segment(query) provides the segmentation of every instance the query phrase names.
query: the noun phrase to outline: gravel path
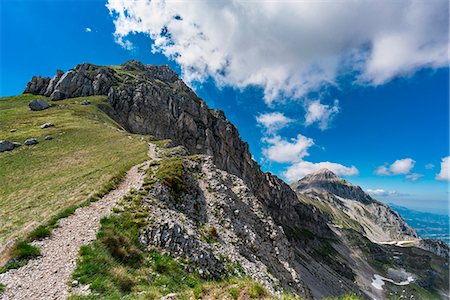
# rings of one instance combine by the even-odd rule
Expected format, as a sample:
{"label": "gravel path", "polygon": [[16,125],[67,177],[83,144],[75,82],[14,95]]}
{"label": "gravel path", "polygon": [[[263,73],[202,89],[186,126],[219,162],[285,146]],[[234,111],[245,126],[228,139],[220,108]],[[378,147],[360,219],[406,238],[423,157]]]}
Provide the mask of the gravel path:
{"label": "gravel path", "polygon": [[[109,215],[114,204],[132,189],[138,189],[142,185],[145,174],[140,168],[148,164],[148,162],[130,168],[124,180],[117,188],[106,195],[100,200],[86,207],[77,209],[73,215],[60,220],[60,226],[52,231],[50,238],[32,243],[41,249],[42,256],[30,261],[23,267],[0,274],[0,282],[6,285],[6,290],[0,295],[0,299],[66,299],[69,294],[69,285],[70,277],[75,268],[79,248],[94,240],[100,225],[99,221],[103,217]],[[155,150],[154,145],[150,145],[149,154],[150,158],[154,158]]]}

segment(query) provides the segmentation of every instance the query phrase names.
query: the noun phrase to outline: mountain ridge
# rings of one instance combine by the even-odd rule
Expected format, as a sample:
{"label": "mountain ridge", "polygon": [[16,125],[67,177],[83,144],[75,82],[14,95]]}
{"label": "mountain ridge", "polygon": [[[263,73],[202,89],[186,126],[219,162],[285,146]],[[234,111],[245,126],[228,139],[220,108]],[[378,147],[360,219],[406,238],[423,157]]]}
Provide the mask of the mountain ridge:
{"label": "mountain ridge", "polygon": [[[24,92],[39,95],[48,95],[53,100],[101,94],[107,96],[107,104],[101,108],[130,132],[153,136],[153,140],[171,139],[159,149],[166,163],[157,164],[147,171],[149,175],[146,186],[142,193],[142,207],[156,213],[147,216],[147,228],[140,233],[140,240],[147,247],[158,247],[176,256],[194,258],[198,266],[212,274],[221,268],[222,261],[216,247],[227,247],[251,274],[267,274],[265,278],[258,278],[272,290],[278,286],[308,298],[321,298],[351,292],[367,297],[382,297],[385,292],[397,290],[395,286],[386,287],[386,291],[375,289],[371,283],[375,274],[384,274],[385,270],[377,267],[381,259],[383,266],[412,269],[423,280],[429,278],[412,264],[412,257],[420,257],[422,261],[443,260],[431,253],[421,250],[396,249],[389,245],[374,244],[367,239],[356,221],[347,217],[345,226],[336,226],[333,214],[322,208],[333,209],[342,215],[344,206],[354,202],[363,205],[381,206],[362,190],[324,170],[319,173],[322,183],[304,182],[294,190],[276,176],[262,172],[258,164],[252,158],[247,144],[240,137],[236,127],[229,122],[222,111],[210,109],[168,66],[145,65],[136,61],[129,61],[117,67],[103,67],[84,63],[64,73],[58,71],[54,78],[33,77]],[[160,168],[174,165],[180,168],[176,180],[181,180],[180,186],[170,187],[161,180]],[[213,229],[217,244],[208,244],[201,238],[206,226]],[[408,259],[402,266],[393,258],[398,250]],[[429,289],[434,293],[440,293],[443,288],[439,280]],[[423,291],[428,291],[419,279],[413,286]],[[300,193],[305,187],[317,187],[319,192],[312,189],[306,193]],[[324,192],[326,186],[342,196]],[[343,196],[357,198],[362,195],[360,202]],[[398,232],[399,228],[395,225],[392,232]],[[319,200],[324,206],[317,206]],[[237,233],[239,238],[231,238]],[[445,272],[436,268],[436,272]]]}

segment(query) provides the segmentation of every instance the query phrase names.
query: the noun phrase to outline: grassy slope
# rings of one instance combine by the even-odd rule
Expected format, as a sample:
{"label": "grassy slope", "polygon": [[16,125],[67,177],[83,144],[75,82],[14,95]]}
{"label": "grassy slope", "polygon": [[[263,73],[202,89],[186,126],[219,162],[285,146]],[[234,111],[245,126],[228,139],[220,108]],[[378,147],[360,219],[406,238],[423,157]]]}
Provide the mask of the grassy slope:
{"label": "grassy slope", "polygon": [[[105,97],[99,96],[81,98],[90,100],[93,104],[85,106],[79,104],[80,98],[51,102],[54,107],[41,111],[29,111],[28,102],[37,97],[32,95],[23,95],[15,97],[0,98],[0,138],[23,143],[25,139],[33,137],[39,139],[39,144],[31,146],[24,145],[9,152],[0,153],[0,249],[11,239],[23,236],[57,212],[71,205],[81,203],[91,194],[97,191],[114,176],[146,159],[147,144],[137,135],[131,135],[122,130],[118,125],[99,109],[97,105],[105,105],[104,101]],[[39,126],[47,122],[53,122],[56,126],[42,130]],[[49,134],[55,139],[48,141],[43,139]],[[9,131],[16,128],[16,132]]]}

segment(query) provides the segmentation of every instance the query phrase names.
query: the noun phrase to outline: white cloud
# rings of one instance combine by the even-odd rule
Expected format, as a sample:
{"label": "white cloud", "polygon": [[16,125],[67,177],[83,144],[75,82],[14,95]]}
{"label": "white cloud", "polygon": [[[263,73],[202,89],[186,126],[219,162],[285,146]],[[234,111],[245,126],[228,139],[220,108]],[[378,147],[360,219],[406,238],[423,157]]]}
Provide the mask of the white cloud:
{"label": "white cloud", "polygon": [[406,175],[405,178],[411,180],[413,182],[415,182],[422,177],[423,177],[423,174],[416,173],[413,173]]}
{"label": "white cloud", "polygon": [[450,167],[449,169],[450,161],[450,156],[449,156],[442,158],[441,164],[441,168],[440,172],[436,175],[436,179],[438,180],[445,181],[450,181]]}
{"label": "white cloud", "polygon": [[91,32],[92,31],[91,28],[87,27],[85,28],[85,32]]}
{"label": "white cloud", "polygon": [[434,164],[430,163],[429,163],[425,165],[425,169],[428,169],[429,170],[434,168],[436,166]]}
{"label": "white cloud", "polygon": [[377,167],[374,173],[380,176],[385,176],[404,175],[406,179],[408,179],[415,182],[423,176],[423,174],[415,173],[411,173],[411,172],[415,165],[416,161],[410,158],[401,159],[394,161],[391,165],[387,164]]}
{"label": "white cloud", "polygon": [[337,163],[328,162],[324,162],[314,163],[306,161],[301,161],[290,165],[282,175],[290,182],[297,180],[311,173],[324,168],[328,169],[340,176],[354,176],[359,174],[358,170],[355,166],[347,167]]}
{"label": "white cloud", "polygon": [[372,196],[376,197],[380,197],[395,196],[399,194],[395,191],[387,191],[383,189],[367,189],[366,191]]}
{"label": "white cloud", "polygon": [[406,158],[404,159],[396,160],[389,168],[390,172],[395,175],[400,174],[401,174],[405,175],[410,173],[415,164],[415,160],[414,160],[410,158]]}
{"label": "white cloud", "polygon": [[288,163],[297,162],[303,159],[304,157],[309,155],[308,150],[314,144],[313,140],[300,134],[298,134],[296,138],[291,139],[290,141],[282,139],[280,136],[267,137],[262,140],[269,145],[268,147],[263,149],[263,153],[265,157],[272,161],[282,163]]}
{"label": "white cloud", "polygon": [[257,123],[264,127],[268,134],[274,133],[281,129],[285,127],[290,123],[294,121],[294,120],[287,117],[282,113],[278,112],[271,112],[273,113],[268,113],[260,114],[260,115],[256,117]]}
{"label": "white cloud", "polygon": [[391,174],[389,170],[386,166],[380,166],[375,170],[375,174],[377,175],[386,176],[392,175]]}
{"label": "white cloud", "polygon": [[319,99],[315,101],[307,102],[305,104],[306,113],[305,118],[305,125],[308,126],[316,122],[318,123],[321,130],[324,130],[328,128],[330,122],[339,111],[339,101],[335,100],[332,106],[321,103]]}
{"label": "white cloud", "polygon": [[114,19],[116,41],[128,49],[133,47],[127,38],[129,34],[146,33],[153,41],[152,51],[161,53],[177,62],[181,67],[183,78],[189,82],[203,82],[211,77],[220,85],[228,85],[239,88],[256,85],[264,88],[265,100],[269,103],[281,97],[299,98],[312,91],[316,91],[327,85],[338,85],[338,76],[352,71],[358,78],[357,83],[377,85],[382,84],[398,76],[408,75],[423,67],[435,68],[448,66],[448,2],[443,0],[429,1],[336,1],[332,2],[314,1],[263,1],[256,4],[251,1],[217,1],[109,0],[107,6]]}

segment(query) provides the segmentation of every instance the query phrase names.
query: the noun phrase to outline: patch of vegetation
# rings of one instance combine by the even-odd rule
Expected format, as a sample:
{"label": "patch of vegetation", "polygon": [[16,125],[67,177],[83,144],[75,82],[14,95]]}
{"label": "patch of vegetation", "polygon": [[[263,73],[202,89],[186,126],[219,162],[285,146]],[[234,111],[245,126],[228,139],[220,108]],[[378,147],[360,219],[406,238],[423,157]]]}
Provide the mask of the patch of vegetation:
{"label": "patch of vegetation", "polygon": [[165,148],[169,146],[169,145],[173,142],[169,139],[165,140],[161,140],[153,141],[155,140],[150,140],[150,143],[154,144],[159,148]]}
{"label": "patch of vegetation", "polygon": [[4,284],[0,283],[0,295],[3,293],[6,287]]}
{"label": "patch of vegetation", "polygon": [[180,195],[187,187],[187,185],[183,178],[183,163],[182,158],[178,157],[167,159],[161,161],[154,178],[160,179],[162,183],[170,188],[173,192],[176,197],[180,196]]}
{"label": "patch of vegetation", "polygon": [[[2,214],[0,221],[0,245],[11,239],[27,236],[27,229],[34,224],[42,224],[47,227],[46,219],[51,224],[57,219],[69,215],[92,194],[90,201],[94,201],[109,191],[114,185],[113,181],[130,168],[146,159],[147,143],[138,135],[131,135],[120,129],[121,127],[104,113],[99,107],[105,104],[106,97],[102,96],[75,98],[52,102],[52,107],[42,111],[29,111],[28,102],[36,98],[48,99],[42,96],[28,95],[22,95],[15,97],[0,98],[0,125],[3,139],[22,143],[26,138],[35,137],[41,143],[31,146],[23,146],[8,152],[0,153],[0,181],[2,185],[0,192],[0,210]],[[29,239],[42,238],[48,234],[48,228],[41,227],[30,233]],[[40,125],[49,122],[55,123],[55,127],[41,129]],[[92,105],[79,105],[81,100],[89,100]],[[51,135],[54,139],[50,141],[43,140],[46,135]],[[60,210],[62,215],[50,217]],[[9,131],[16,128],[15,132]]]}
{"label": "patch of vegetation", "polygon": [[216,227],[212,226],[206,228],[202,228],[202,236],[203,240],[210,244],[214,244],[218,242],[219,238],[219,236]]}
{"label": "patch of vegetation", "polygon": [[16,243],[14,248],[12,252],[13,256],[18,259],[21,260],[34,258],[40,255],[40,249],[30,244],[29,242],[25,241],[20,241]]}

